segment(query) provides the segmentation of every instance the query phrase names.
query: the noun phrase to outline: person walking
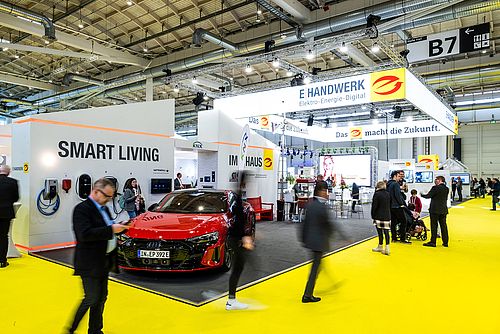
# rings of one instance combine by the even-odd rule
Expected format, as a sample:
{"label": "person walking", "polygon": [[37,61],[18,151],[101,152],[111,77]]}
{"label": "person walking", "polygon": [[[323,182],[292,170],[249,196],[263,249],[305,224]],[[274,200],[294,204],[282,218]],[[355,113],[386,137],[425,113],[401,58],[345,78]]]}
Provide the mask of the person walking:
{"label": "person walking", "polygon": [[103,313],[108,291],[108,273],[116,263],[116,240],[113,235],[128,229],[128,226],[116,223],[112,219],[106,203],[113,198],[115,191],[114,185],[109,179],[101,178],[94,183],[91,193],[87,199],[76,206],[73,212],[73,228],[76,240],[76,245],[74,257],[74,274],[81,277],[84,293],[84,297],[75,313],[68,333],[74,333],[85,314],[90,308],[88,334],[103,334]]}
{"label": "person walking", "polygon": [[246,187],[247,172],[241,171],[239,174],[239,183],[234,205],[231,209],[234,216],[234,222],[230,227],[228,233],[229,236],[228,241],[230,248],[233,252],[233,258],[232,271],[229,280],[229,292],[228,300],[226,304],[226,310],[238,310],[247,309],[249,305],[239,302],[236,298],[236,293],[237,285],[247,259],[247,252],[254,250],[253,229],[249,220],[245,217],[243,205],[242,195]]}
{"label": "person walking", "polygon": [[[372,200],[371,215],[378,234],[379,242],[377,247],[371,250],[375,252],[380,252],[386,255],[390,255],[390,246],[389,232],[391,224],[390,218],[391,220],[390,196],[386,189],[386,183],[383,181],[379,181],[376,185],[375,192]],[[383,241],[385,235],[385,250],[383,247]]]}
{"label": "person walking", "polygon": [[500,192],[500,183],[498,178],[493,178],[492,181],[492,186],[491,190],[492,194],[492,211],[496,211],[496,205],[499,200]]}
{"label": "person walking", "polygon": [[480,195],[483,197],[481,198],[485,198],[486,190],[486,183],[483,178],[480,178],[479,183],[479,189]]}
{"label": "person walking", "polygon": [[329,239],[332,231],[332,227],[329,213],[326,204],[328,197],[327,189],[323,183],[318,183],[314,190],[314,196],[312,200],[307,206],[306,214],[302,231],[302,241],[305,247],[311,250],[312,254],[312,265],[311,269],[302,299],[302,303],[318,302],[322,299],[314,296],[313,293],[320,264],[323,253],[329,251]]}
{"label": "person walking", "polygon": [[400,187],[400,179],[403,174],[398,171],[393,171],[391,174],[391,180],[388,181],[387,186],[387,190],[390,196],[391,208],[391,229],[392,241],[396,242],[398,237],[396,227],[399,226],[399,239],[401,243],[407,244],[411,244],[411,242],[406,240],[406,232],[407,222],[404,210],[406,209],[406,204],[403,197]]}
{"label": "person walking", "polygon": [[427,194],[420,194],[424,198],[431,199],[429,210],[431,223],[431,240],[423,245],[429,247],[436,247],[437,229],[439,223],[442,241],[444,247],[448,247],[449,238],[446,219],[448,213],[447,200],[449,192],[449,188],[445,184],[445,179],[442,175],[435,178],[435,184]]}
{"label": "person walking", "polygon": [[7,262],[8,244],[8,235],[10,228],[11,221],[15,216],[13,204],[19,199],[19,193],[17,180],[9,177],[11,169],[9,165],[2,165],[0,168],[0,268],[5,268],[10,264]]}

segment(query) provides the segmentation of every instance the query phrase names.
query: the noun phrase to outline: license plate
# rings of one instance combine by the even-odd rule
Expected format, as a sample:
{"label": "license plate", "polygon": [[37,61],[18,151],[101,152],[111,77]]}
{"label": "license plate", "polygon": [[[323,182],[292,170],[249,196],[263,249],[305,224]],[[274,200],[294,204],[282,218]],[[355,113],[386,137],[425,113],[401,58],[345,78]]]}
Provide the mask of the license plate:
{"label": "license plate", "polygon": [[138,257],[141,258],[148,258],[165,259],[169,259],[170,255],[169,251],[148,250],[147,250],[138,250]]}

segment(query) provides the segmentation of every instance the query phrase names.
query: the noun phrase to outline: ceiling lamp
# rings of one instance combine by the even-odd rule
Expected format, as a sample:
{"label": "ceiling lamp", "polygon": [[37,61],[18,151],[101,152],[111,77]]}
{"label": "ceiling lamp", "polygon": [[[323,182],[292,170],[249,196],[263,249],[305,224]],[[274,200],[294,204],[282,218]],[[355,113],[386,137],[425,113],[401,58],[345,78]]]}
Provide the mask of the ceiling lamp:
{"label": "ceiling lamp", "polygon": [[83,29],[84,27],[83,23],[80,21],[78,25],[79,30],[80,29]]}
{"label": "ceiling lamp", "polygon": [[374,53],[378,53],[380,51],[380,47],[378,45],[376,41],[372,46],[371,51]]}
{"label": "ceiling lamp", "polygon": [[145,46],[144,45],[143,52],[148,52],[148,48]]}
{"label": "ceiling lamp", "polygon": [[175,85],[175,87],[173,89],[174,92],[177,93],[179,92],[179,88],[178,85]]}
{"label": "ceiling lamp", "polygon": [[346,42],[342,42],[342,46],[340,47],[340,51],[344,53],[347,53],[348,52],[348,48],[346,44],[344,43]]}
{"label": "ceiling lamp", "polygon": [[304,84],[306,85],[311,83],[311,78],[309,77],[305,77],[304,80]]}
{"label": "ceiling lamp", "polygon": [[203,100],[208,101],[209,97],[205,94],[203,96]]}
{"label": "ceiling lamp", "polygon": [[128,6],[132,6],[133,4],[133,2],[129,0],[129,1],[126,2]]}
{"label": "ceiling lamp", "polygon": [[290,70],[288,70],[286,74],[287,76],[288,77],[294,76],[293,75],[294,73]]}
{"label": "ceiling lamp", "polygon": [[274,58],[274,59],[272,63],[273,67],[275,68],[279,68],[280,66],[280,62],[278,58]]}
{"label": "ceiling lamp", "polygon": [[198,82],[197,78],[195,77],[197,76],[193,76],[192,82],[193,84],[197,84]]}
{"label": "ceiling lamp", "polygon": [[308,50],[308,54],[307,52],[306,58],[307,60],[311,60],[314,59],[314,52],[313,54],[312,50]]}
{"label": "ceiling lamp", "polygon": [[247,72],[248,74],[252,72],[252,68],[249,63],[248,65],[247,63],[245,70],[246,74]]}

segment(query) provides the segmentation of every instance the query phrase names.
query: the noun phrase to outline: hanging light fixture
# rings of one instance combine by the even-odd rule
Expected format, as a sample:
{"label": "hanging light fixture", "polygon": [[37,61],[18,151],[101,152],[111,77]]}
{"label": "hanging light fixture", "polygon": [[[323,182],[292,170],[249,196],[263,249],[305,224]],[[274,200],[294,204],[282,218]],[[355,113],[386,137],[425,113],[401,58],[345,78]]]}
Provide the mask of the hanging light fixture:
{"label": "hanging light fixture", "polygon": [[313,54],[312,50],[308,50],[308,54],[307,52],[306,58],[307,60],[311,60],[314,59],[314,52]]}
{"label": "hanging light fixture", "polygon": [[342,46],[340,47],[340,51],[344,53],[347,53],[348,52],[348,48],[346,44],[344,43],[346,42],[342,42]]}
{"label": "hanging light fixture", "polygon": [[280,67],[280,62],[278,58],[274,58],[273,62],[272,63],[273,67],[276,68]]}
{"label": "hanging light fixture", "polygon": [[78,26],[79,29],[83,29],[84,27],[82,20],[81,12],[81,8],[80,7],[79,14],[80,20]]}
{"label": "hanging light fixture", "polygon": [[249,63],[248,65],[247,63],[245,70],[246,73],[251,73],[253,69],[252,68]]}
{"label": "hanging light fixture", "polygon": [[132,6],[133,4],[133,2],[129,0],[129,1],[126,2],[128,6]]}
{"label": "hanging light fixture", "polygon": [[380,47],[378,45],[376,41],[372,46],[371,51],[374,53],[378,53],[380,51]]}
{"label": "hanging light fixture", "polygon": [[289,77],[290,77],[294,75],[294,74],[289,68],[286,74],[288,78]]}
{"label": "hanging light fixture", "polygon": [[304,84],[306,84],[306,85],[311,83],[311,78],[309,77],[305,77],[304,80]]}
{"label": "hanging light fixture", "polygon": [[175,85],[175,87],[173,89],[174,92],[177,93],[179,92],[179,88],[178,85]]}
{"label": "hanging light fixture", "polygon": [[196,76],[193,76],[192,82],[193,84],[197,84],[198,82]]}

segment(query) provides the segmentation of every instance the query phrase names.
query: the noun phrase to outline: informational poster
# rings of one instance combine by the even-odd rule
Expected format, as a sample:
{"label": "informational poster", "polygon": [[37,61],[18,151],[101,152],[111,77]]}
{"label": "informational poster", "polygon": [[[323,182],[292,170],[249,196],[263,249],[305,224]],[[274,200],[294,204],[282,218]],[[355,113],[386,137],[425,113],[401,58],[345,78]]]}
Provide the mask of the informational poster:
{"label": "informational poster", "polygon": [[341,180],[344,180],[347,185],[351,186],[354,182],[359,186],[365,186],[369,187],[371,184],[371,156],[367,154],[368,155],[329,155],[321,156],[319,169],[325,180],[329,178],[337,184],[335,185],[340,185]]}

